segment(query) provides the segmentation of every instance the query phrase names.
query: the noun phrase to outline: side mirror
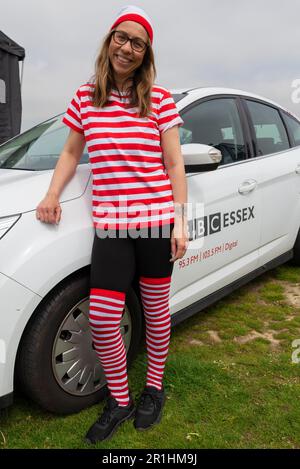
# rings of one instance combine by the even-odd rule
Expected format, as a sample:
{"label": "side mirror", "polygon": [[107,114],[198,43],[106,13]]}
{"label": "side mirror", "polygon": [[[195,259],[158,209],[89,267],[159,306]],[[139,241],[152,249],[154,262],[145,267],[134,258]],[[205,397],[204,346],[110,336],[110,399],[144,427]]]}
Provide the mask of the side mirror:
{"label": "side mirror", "polygon": [[181,151],[183,156],[185,167],[186,172],[193,173],[215,170],[218,166],[222,159],[222,155],[220,151],[212,146],[202,144],[194,143],[181,145]]}

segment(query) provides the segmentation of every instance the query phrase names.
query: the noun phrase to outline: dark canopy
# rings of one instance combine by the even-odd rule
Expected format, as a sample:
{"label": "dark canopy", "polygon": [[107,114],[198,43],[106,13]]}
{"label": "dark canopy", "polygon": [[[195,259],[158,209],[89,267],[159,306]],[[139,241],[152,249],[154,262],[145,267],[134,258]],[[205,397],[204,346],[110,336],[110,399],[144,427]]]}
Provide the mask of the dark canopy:
{"label": "dark canopy", "polygon": [[0,30],[0,144],[20,133],[22,108],[19,71],[19,61],[23,61],[25,56],[25,50],[2,32]]}

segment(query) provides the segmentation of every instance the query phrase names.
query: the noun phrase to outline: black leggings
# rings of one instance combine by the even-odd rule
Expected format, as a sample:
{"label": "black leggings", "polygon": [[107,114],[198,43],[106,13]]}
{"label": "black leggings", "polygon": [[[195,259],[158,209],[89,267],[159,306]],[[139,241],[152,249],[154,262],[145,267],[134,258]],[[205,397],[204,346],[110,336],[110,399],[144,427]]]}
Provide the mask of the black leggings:
{"label": "black leggings", "polygon": [[148,277],[167,277],[172,275],[174,262],[170,262],[171,254],[171,235],[174,223],[169,225],[165,225],[153,230],[145,228],[141,230],[140,236],[134,238],[128,235],[132,232],[123,230],[119,231],[117,229],[115,238],[105,236],[99,232],[102,237],[99,237],[96,229],[92,250],[90,285],[91,288],[99,288],[124,292],[127,292],[136,273],[141,276]]}

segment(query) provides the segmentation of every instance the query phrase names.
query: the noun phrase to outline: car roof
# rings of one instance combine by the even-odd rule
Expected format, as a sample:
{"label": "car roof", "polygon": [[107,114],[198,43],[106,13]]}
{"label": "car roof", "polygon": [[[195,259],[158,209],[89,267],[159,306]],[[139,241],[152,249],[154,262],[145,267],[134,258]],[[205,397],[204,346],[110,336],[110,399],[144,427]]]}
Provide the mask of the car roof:
{"label": "car roof", "polygon": [[244,90],[226,87],[211,87],[199,86],[201,87],[189,88],[178,88],[170,89],[171,94],[185,94],[196,98],[200,98],[213,95],[226,94],[240,95],[244,96],[251,97],[262,100],[268,103],[275,105],[294,117],[298,120],[300,120],[299,117],[283,106],[272,100],[263,96]]}

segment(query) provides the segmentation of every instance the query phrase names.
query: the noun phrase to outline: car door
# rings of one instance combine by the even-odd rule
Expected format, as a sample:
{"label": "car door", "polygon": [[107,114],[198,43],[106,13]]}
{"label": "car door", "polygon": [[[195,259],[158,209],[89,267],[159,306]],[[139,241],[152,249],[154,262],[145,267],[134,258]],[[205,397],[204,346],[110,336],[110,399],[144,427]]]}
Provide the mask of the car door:
{"label": "car door", "polygon": [[255,154],[255,163],[258,173],[258,181],[261,188],[262,198],[262,219],[259,258],[259,265],[263,265],[291,249],[291,236],[296,220],[298,225],[299,203],[299,176],[296,171],[297,167],[300,163],[300,154],[299,149],[293,149],[279,109],[271,104],[251,98],[243,98],[243,103],[250,122]]}
{"label": "car door", "polygon": [[222,160],[217,170],[201,172],[194,174],[187,174],[188,192],[188,212],[190,239],[189,247],[184,257],[177,262],[172,285],[171,302],[176,310],[181,309],[199,299],[216,291],[253,270],[257,267],[261,217],[261,197],[257,181],[257,171],[254,160],[250,158],[247,142],[247,131],[242,119],[243,111],[239,104],[238,96],[211,96],[194,103],[182,111],[183,125],[180,129],[181,143],[199,143],[211,145],[220,150],[222,154]]}

